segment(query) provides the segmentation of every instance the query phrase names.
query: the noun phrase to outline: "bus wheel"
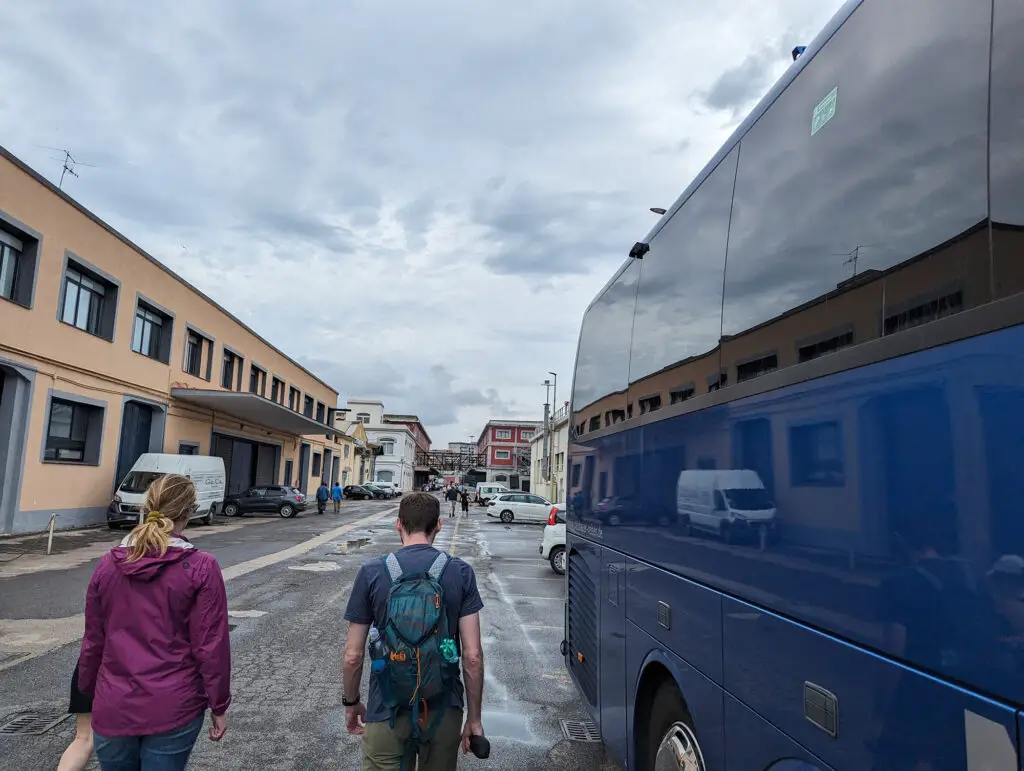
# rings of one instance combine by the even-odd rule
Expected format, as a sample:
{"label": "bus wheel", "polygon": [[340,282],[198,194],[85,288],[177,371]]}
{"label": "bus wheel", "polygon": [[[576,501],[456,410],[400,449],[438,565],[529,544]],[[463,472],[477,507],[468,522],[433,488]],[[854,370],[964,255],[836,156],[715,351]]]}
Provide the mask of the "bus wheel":
{"label": "bus wheel", "polygon": [[646,766],[647,771],[706,771],[704,760],[686,709],[675,685],[667,682],[661,685],[652,702]]}

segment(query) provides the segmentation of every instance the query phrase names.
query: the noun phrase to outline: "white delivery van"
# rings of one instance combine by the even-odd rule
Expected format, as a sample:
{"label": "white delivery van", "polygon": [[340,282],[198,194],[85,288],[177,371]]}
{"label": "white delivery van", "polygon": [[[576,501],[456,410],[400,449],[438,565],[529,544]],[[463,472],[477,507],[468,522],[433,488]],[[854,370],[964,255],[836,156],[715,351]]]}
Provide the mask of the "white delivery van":
{"label": "white delivery van", "polygon": [[738,536],[745,534],[760,536],[762,549],[770,531],[774,529],[776,522],[776,508],[757,472],[749,469],[728,469],[724,470],[683,470],[679,476],[677,486],[677,512],[684,527],[715,533],[728,543]]}
{"label": "white delivery van", "polygon": [[476,484],[475,499],[478,504],[485,505],[492,498],[499,494],[511,492],[508,487],[500,483],[492,482],[480,482]]}
{"label": "white delivery van", "polygon": [[154,480],[168,474],[179,474],[190,478],[196,486],[198,508],[193,519],[199,519],[205,524],[212,524],[215,513],[221,510],[225,496],[226,476],[223,459],[219,457],[152,453],[146,453],[140,456],[130,471],[121,482],[107,512],[108,526],[114,530],[126,524],[135,525],[139,523],[147,489]]}

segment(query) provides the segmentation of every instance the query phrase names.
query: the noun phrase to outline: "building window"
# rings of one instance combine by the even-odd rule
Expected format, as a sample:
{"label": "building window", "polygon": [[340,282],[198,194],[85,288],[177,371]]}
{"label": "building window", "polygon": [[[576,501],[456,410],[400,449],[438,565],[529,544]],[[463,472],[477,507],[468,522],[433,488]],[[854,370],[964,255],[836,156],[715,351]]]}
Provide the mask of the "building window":
{"label": "building window", "polygon": [[186,341],[185,359],[183,368],[186,373],[197,377],[201,377],[203,338],[191,330],[187,332]]}
{"label": "building window", "polygon": [[772,354],[752,360],[737,365],[737,382],[743,382],[771,372],[778,368],[778,358],[777,354]]}
{"label": "building window", "polygon": [[670,390],[670,404],[676,404],[687,400],[693,396],[695,392],[695,385],[691,383],[674,389]]}
{"label": "building window", "polygon": [[356,417],[356,421],[360,423],[369,424],[370,420],[370,416],[369,413],[358,413]]}
{"label": "building window", "polygon": [[304,397],[303,410],[303,414],[307,417],[312,418],[314,414],[314,410],[315,400],[309,396]]}
{"label": "building window", "polygon": [[657,394],[655,395],[639,399],[640,413],[642,415],[659,410],[662,405],[661,394]]}
{"label": "building window", "polygon": [[524,430],[521,435],[523,441],[528,441],[533,439],[535,434],[534,430]]}
{"label": "building window", "polygon": [[0,225],[11,229],[0,229],[0,297],[28,308],[32,303],[32,293],[39,247],[39,240],[8,222],[0,214]]}
{"label": "building window", "polygon": [[326,421],[326,405],[317,401],[316,406],[316,420],[322,423]]}
{"label": "building window", "polygon": [[312,477],[319,477],[321,473],[322,458],[321,453],[314,451],[312,461]]}
{"label": "building window", "polygon": [[180,455],[187,455],[191,456],[195,455],[199,455],[199,446],[197,443],[189,442],[179,442],[178,453]]}
{"label": "building window", "polygon": [[350,453],[350,449],[348,445],[346,444],[343,449],[343,454],[344,458],[348,458]]}
{"label": "building window", "polygon": [[382,455],[394,455],[395,443],[393,439],[388,438],[381,440]]}
{"label": "building window", "polygon": [[53,397],[50,404],[43,457],[45,461],[98,465],[104,410],[100,407],[63,398]]}
{"label": "building window", "polygon": [[511,455],[509,450],[495,450],[495,460],[506,460],[510,459]]}
{"label": "building window", "polygon": [[888,335],[924,324],[956,313],[963,310],[963,290],[958,290],[946,295],[922,302],[901,312],[895,313],[885,318],[883,328],[883,335]]}
{"label": "building window", "polygon": [[131,346],[135,352],[166,364],[170,362],[172,320],[169,316],[143,301],[139,300],[136,307]]}
{"label": "building window", "polygon": [[495,438],[500,440],[503,439],[512,439],[512,431],[509,429],[495,429]]}
{"label": "building window", "polygon": [[592,416],[589,421],[588,431],[598,431],[601,427],[601,419],[600,414],[596,416]]}
{"label": "building window", "polygon": [[23,241],[17,239],[0,230],[0,297],[10,300],[16,301],[16,290],[18,286],[19,271],[24,249]]}
{"label": "building window", "polygon": [[264,396],[266,388],[266,371],[257,366],[253,363],[250,368],[249,392],[256,395]]}
{"label": "building window", "polygon": [[845,473],[840,425],[838,421],[831,421],[793,427],[789,430],[791,481],[792,486],[827,487],[841,487],[845,485]]}
{"label": "building window", "polygon": [[64,274],[63,295],[60,317],[62,322],[109,341],[113,339],[114,323],[117,301],[117,286],[111,282],[90,271],[76,262],[69,260]]}
{"label": "building window", "polygon": [[720,388],[726,387],[728,383],[728,377],[727,373],[721,373],[717,376],[708,376],[708,391],[710,392],[720,390]]}
{"label": "building window", "polygon": [[272,377],[271,400],[282,405],[284,397],[285,385],[283,381],[276,377]]}
{"label": "building window", "polygon": [[222,371],[221,386],[226,389],[231,390],[240,390],[242,366],[242,358],[226,348],[223,350],[222,365]]}
{"label": "building window", "polygon": [[837,351],[853,344],[854,338],[853,330],[850,330],[818,342],[798,347],[798,356],[799,362],[809,361],[814,359]]}
{"label": "building window", "polygon": [[299,409],[301,395],[299,390],[294,387],[290,387],[289,392],[289,400],[288,405],[289,409],[297,412]]}

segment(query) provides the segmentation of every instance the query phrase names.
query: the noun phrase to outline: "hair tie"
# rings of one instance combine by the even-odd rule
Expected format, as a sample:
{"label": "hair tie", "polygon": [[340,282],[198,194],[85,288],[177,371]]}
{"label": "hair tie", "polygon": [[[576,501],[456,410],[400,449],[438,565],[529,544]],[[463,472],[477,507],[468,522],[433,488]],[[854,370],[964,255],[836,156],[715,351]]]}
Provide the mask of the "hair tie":
{"label": "hair tie", "polygon": [[147,515],[145,521],[147,523],[153,523],[158,522],[162,518],[164,518],[164,515],[160,511],[156,510],[151,510]]}

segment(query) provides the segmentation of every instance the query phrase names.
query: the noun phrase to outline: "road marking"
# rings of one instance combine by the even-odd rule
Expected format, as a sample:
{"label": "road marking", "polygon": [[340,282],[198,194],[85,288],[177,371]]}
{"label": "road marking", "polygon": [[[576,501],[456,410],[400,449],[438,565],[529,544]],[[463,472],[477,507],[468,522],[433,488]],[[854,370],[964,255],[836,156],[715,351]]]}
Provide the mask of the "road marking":
{"label": "road marking", "polygon": [[462,518],[457,518],[454,526],[452,535],[449,546],[448,552],[450,556],[455,556],[455,540],[458,534],[459,525]]}
{"label": "road marking", "polygon": [[299,571],[318,572],[331,572],[340,570],[341,566],[337,562],[322,561],[299,565],[289,565],[288,569]]}
{"label": "road marking", "polygon": [[228,615],[232,618],[258,618],[268,614],[266,611],[252,610],[229,610]]}
{"label": "road marking", "polygon": [[[84,630],[84,614],[78,614],[73,616],[54,619],[40,619],[0,620],[0,652],[20,653],[25,648],[37,648],[27,651],[25,656],[0,664],[0,672],[19,664],[80,640]],[[380,511],[376,513],[334,529],[278,552],[234,565],[222,570],[224,580],[228,581],[306,553],[380,517]],[[216,528],[222,532],[226,528]]]}

